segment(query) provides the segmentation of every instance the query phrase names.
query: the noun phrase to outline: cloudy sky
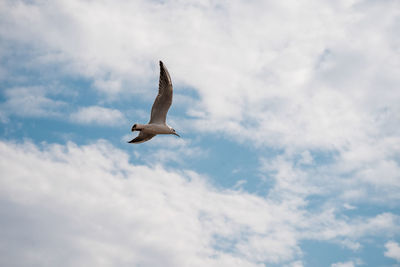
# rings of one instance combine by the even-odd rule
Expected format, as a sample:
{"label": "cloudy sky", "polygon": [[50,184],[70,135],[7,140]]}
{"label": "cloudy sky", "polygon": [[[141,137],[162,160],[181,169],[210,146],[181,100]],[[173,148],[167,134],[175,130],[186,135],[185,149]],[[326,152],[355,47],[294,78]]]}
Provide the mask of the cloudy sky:
{"label": "cloudy sky", "polygon": [[[0,0],[0,266],[317,266],[344,267],[367,266],[400,266],[400,2],[396,0],[283,1],[239,0],[117,0]],[[160,59],[168,67],[174,86],[174,100],[167,121],[182,137],[160,136],[140,145],[126,144],[134,136],[129,132],[133,123],[146,123],[157,90]]]}

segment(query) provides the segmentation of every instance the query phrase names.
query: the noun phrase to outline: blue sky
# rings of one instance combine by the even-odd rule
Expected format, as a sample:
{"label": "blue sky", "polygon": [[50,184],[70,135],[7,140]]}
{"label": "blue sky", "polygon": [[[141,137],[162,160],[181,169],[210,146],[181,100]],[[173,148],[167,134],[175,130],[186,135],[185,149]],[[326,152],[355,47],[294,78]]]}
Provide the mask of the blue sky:
{"label": "blue sky", "polygon": [[[0,266],[320,266],[343,267],[368,266],[400,266],[400,72],[399,1],[344,0],[338,1],[107,1],[60,0],[54,1],[0,1],[0,256]],[[168,115],[168,122],[182,137],[158,136],[140,145],[126,144],[133,136],[130,130],[133,123],[146,123],[157,90],[159,70],[158,60],[163,60],[170,73],[174,87],[174,101]]]}

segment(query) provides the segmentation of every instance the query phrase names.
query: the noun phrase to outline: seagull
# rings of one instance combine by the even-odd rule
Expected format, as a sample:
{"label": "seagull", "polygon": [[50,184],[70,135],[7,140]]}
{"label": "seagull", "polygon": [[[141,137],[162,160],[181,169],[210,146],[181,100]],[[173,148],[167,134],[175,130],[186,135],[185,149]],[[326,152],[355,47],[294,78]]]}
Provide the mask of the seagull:
{"label": "seagull", "polygon": [[151,139],[158,134],[172,134],[180,137],[175,131],[174,129],[166,124],[166,119],[167,113],[172,103],[173,93],[173,88],[170,76],[167,69],[161,60],[160,63],[160,68],[159,89],[158,94],[153,104],[151,111],[151,115],[150,120],[148,124],[134,124],[131,130],[132,132],[136,131],[140,131],[139,135],[127,143],[136,143],[136,144],[145,142]]}

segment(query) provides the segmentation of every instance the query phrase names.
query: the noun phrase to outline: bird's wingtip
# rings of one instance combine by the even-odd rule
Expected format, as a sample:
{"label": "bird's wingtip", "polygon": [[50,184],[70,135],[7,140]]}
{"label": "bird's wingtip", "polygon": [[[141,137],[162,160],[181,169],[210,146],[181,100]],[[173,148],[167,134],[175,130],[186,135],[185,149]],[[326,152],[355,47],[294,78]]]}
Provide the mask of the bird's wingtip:
{"label": "bird's wingtip", "polygon": [[163,66],[163,63],[160,59],[159,62],[160,66]]}

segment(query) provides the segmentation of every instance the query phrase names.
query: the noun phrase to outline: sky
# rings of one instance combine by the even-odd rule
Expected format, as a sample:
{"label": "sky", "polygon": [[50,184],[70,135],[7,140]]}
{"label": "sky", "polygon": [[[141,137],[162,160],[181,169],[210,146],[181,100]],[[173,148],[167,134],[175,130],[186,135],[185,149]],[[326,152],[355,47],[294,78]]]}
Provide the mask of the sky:
{"label": "sky", "polygon": [[[0,0],[0,266],[17,266],[263,266],[310,267],[400,266],[400,34],[400,2],[396,0],[275,1],[263,0],[113,0]],[[134,123],[147,123],[158,84],[160,59],[167,66],[174,86],[174,99],[166,121],[182,136],[157,136],[148,142],[136,145],[126,143],[135,136],[129,131]]]}

